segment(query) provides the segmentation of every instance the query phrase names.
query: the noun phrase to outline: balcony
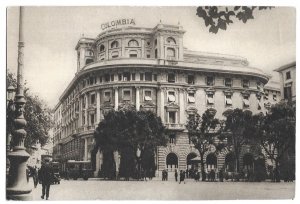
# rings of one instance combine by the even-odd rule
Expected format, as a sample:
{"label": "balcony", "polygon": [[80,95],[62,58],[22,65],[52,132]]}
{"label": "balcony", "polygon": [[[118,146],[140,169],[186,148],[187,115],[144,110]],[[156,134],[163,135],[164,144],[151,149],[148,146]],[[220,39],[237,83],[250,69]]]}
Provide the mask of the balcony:
{"label": "balcony", "polygon": [[168,123],[164,125],[166,126],[165,127],[170,130],[174,130],[183,131],[185,129],[185,125],[183,124],[169,123]]}

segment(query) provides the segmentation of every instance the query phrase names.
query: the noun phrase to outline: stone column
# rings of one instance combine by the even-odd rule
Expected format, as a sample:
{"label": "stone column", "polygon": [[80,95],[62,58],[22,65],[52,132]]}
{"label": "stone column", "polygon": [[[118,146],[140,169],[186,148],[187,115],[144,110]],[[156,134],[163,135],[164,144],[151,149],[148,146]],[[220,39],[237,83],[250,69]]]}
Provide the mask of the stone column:
{"label": "stone column", "polygon": [[164,108],[164,102],[165,104],[164,100],[165,94],[166,89],[164,88],[160,88],[158,91],[158,96],[159,100],[158,103],[159,101],[158,108],[159,116],[160,116],[163,123],[165,123]]}
{"label": "stone column", "polygon": [[100,104],[101,106],[100,102],[100,98],[101,92],[99,89],[96,93],[96,123],[97,125],[100,121],[101,115]]}
{"label": "stone column", "polygon": [[88,106],[88,96],[90,95],[86,94],[85,95],[85,126],[88,126],[88,110],[87,112]]}
{"label": "stone column", "polygon": [[118,96],[118,87],[114,87],[114,93],[115,91],[114,95],[115,93],[115,97],[114,108],[116,112],[118,109],[118,99],[119,101]]}
{"label": "stone column", "polygon": [[139,111],[140,109],[140,87],[135,87],[136,89],[136,105],[135,103],[136,107],[136,110]]}
{"label": "stone column", "polygon": [[87,161],[88,157],[88,148],[87,150],[88,147],[87,142],[87,138],[84,138],[84,161]]}
{"label": "stone column", "polygon": [[185,124],[185,116],[184,112],[185,110],[184,95],[185,92],[184,89],[179,89],[179,109],[180,107],[179,114],[179,124]]}

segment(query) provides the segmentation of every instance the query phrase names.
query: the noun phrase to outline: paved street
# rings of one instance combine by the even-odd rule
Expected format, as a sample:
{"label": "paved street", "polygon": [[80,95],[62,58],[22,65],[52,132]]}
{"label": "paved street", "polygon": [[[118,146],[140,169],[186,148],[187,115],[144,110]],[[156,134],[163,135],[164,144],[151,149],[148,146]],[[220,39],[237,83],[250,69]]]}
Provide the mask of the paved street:
{"label": "paved street", "polygon": [[[49,200],[94,200],[98,199],[107,200],[150,200],[187,200],[230,199],[290,199],[294,197],[295,183],[274,183],[266,182],[258,183],[236,182],[226,182],[222,183],[216,182],[195,182],[192,180],[187,180],[185,184],[179,184],[174,181],[160,181],[156,180],[150,181],[114,181],[92,180],[87,181],[79,180],[76,181],[72,180],[62,180],[60,185],[51,185]],[[41,185],[39,184],[37,188],[32,191],[34,201],[35,200],[41,200]]]}

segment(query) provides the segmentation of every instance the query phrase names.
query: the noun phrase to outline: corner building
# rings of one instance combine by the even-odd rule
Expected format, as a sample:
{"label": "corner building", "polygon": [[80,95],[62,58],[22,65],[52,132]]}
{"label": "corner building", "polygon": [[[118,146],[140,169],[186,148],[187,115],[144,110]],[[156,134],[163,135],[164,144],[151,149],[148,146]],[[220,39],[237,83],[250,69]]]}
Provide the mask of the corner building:
{"label": "corner building", "polygon": [[[239,108],[257,113],[267,111],[265,105],[267,100],[264,96],[264,85],[269,81],[269,76],[257,68],[249,67],[246,59],[241,57],[191,51],[185,48],[183,44],[183,36],[185,32],[181,25],[168,25],[160,23],[153,28],[131,27],[119,28],[102,32],[95,38],[80,38],[76,46],[77,56],[77,73],[61,96],[55,110],[54,150],[53,155],[54,159],[63,163],[70,159],[79,160],[90,160],[94,141],[93,133],[97,125],[108,111],[130,108],[138,110],[151,110],[161,117],[164,124],[170,133],[170,140],[166,147],[159,147],[156,153],[157,175],[160,175],[163,168],[173,172],[175,169],[184,170],[190,167],[190,159],[199,154],[189,141],[185,125],[189,114],[202,113],[209,108],[215,109],[217,118],[222,119],[222,114],[225,110]],[[213,168],[217,170],[225,165],[226,155],[230,153],[226,151],[219,154],[214,153],[216,149],[212,146],[205,157],[207,171]],[[103,159],[101,152],[98,152],[96,158],[96,170],[100,170]],[[275,90],[279,100],[281,90]]]}

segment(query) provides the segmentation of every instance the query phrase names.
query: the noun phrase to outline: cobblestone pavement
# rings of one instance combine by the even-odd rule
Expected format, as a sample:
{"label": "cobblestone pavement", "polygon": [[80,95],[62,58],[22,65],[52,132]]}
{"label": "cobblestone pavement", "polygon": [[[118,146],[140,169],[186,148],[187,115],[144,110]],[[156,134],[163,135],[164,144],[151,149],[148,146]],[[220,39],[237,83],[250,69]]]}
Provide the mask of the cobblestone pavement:
{"label": "cobblestone pavement", "polygon": [[[180,184],[173,181],[161,181],[157,180],[147,181],[108,181],[91,179],[87,181],[81,180],[62,180],[60,184],[52,185],[51,184],[49,200],[94,200],[98,199],[105,200],[212,200],[220,200],[249,199],[291,199],[294,197],[295,187],[295,183],[280,183],[262,182],[258,183],[252,182],[251,183],[245,182],[196,182],[192,180],[186,180],[185,184]],[[39,184],[32,192],[33,200],[43,200],[39,197],[41,196],[42,186]]]}

